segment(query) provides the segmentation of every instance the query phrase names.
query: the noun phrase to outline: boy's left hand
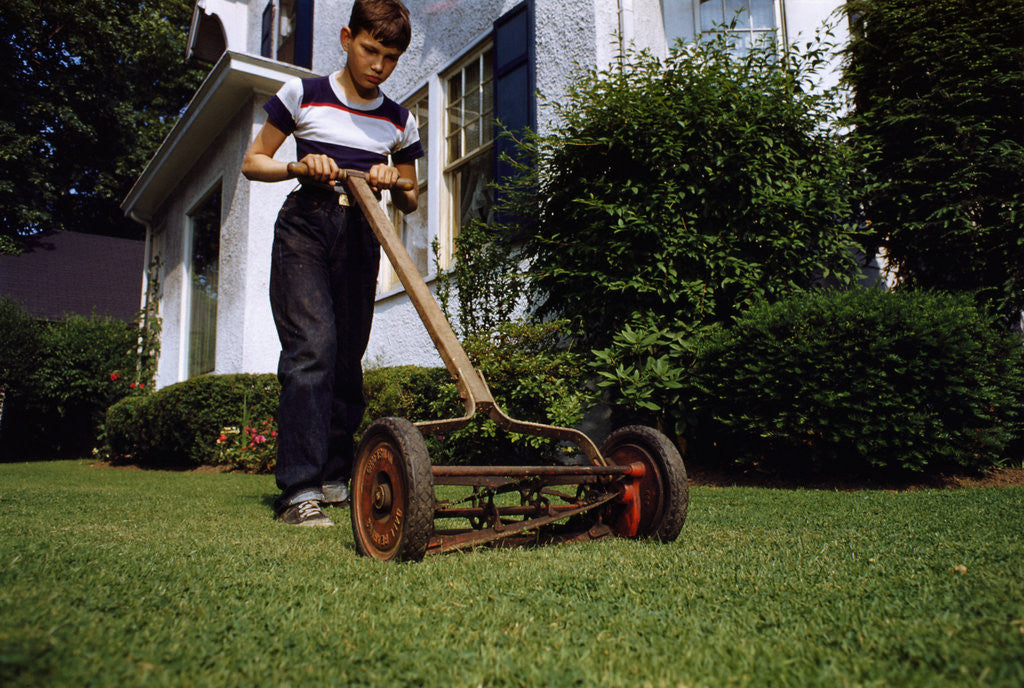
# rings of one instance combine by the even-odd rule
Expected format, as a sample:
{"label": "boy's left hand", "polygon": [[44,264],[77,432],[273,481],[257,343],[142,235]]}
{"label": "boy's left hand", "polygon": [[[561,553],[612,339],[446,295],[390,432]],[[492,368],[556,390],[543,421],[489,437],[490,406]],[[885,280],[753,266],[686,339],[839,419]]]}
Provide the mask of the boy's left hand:
{"label": "boy's left hand", "polygon": [[367,177],[367,182],[369,186],[374,192],[379,194],[382,190],[391,189],[397,182],[400,176],[399,170],[384,163],[380,163],[370,168]]}

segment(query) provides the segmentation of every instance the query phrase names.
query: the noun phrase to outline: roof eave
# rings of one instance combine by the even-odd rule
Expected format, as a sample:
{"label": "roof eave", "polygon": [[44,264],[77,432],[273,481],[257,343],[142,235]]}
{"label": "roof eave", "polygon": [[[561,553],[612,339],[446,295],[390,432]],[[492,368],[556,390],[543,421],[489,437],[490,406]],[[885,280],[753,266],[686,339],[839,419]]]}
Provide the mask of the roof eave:
{"label": "roof eave", "polygon": [[300,67],[242,53],[226,51],[214,66],[194,95],[174,126],[134,184],[121,205],[122,211],[130,218],[144,222],[151,221],[153,214],[194,165],[243,104],[247,102],[252,93],[273,94],[289,78],[314,76],[313,72]]}

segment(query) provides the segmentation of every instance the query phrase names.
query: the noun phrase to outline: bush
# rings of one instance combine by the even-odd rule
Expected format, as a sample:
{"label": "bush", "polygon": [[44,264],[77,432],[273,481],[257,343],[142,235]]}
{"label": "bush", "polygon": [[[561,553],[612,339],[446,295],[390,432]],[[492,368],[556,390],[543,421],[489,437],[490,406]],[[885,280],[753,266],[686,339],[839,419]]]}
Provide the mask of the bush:
{"label": "bush", "polygon": [[851,120],[866,170],[860,191],[871,226],[872,241],[883,248],[901,286],[976,291],[982,300],[1019,330],[1024,298],[1024,245],[1021,228],[1024,211],[1024,47],[1024,2],[941,0],[855,0],[845,7],[856,20],[846,52],[845,78],[855,95]]}
{"label": "bush", "polygon": [[603,347],[626,326],[685,328],[692,333],[728,320],[754,302],[781,298],[830,276],[845,282],[858,270],[852,251],[856,230],[849,191],[850,155],[833,124],[839,102],[836,93],[811,88],[828,56],[827,44],[783,50],[769,42],[738,53],[722,35],[686,46],[676,45],[663,62],[646,53],[633,54],[604,71],[581,75],[557,109],[564,122],[550,135],[526,141],[524,177],[504,194],[510,205],[505,215],[526,220],[512,230],[523,237],[523,255],[529,262],[531,299],[541,317],[570,317],[588,344]]}
{"label": "bush", "polygon": [[146,466],[194,467],[201,465],[223,465],[269,471],[276,455],[276,418],[280,389],[275,374],[200,375],[165,388],[149,396],[122,400],[108,409],[106,433],[108,451],[114,459],[129,459]]}
{"label": "bush", "polygon": [[[516,419],[572,427],[581,420],[592,396],[585,388],[584,368],[580,355],[564,348],[565,333],[561,323],[536,324],[504,323],[488,335],[480,334],[469,338],[464,345],[473,363],[482,371],[497,402],[506,413]],[[398,415],[414,421],[458,417],[465,413],[454,382],[443,368],[425,369],[408,366],[367,371],[364,380],[370,402],[364,425],[379,416]],[[534,436],[506,432],[484,417],[478,417],[465,428],[452,433],[428,438],[432,461],[438,464],[484,464],[554,462],[565,459],[565,450],[556,442]]]}
{"label": "bush", "polygon": [[3,395],[0,405],[0,454],[4,457],[23,457],[30,453],[29,447],[34,444],[31,429],[37,429],[39,396],[33,381],[33,377],[42,335],[42,324],[35,320],[18,302],[5,298],[0,298],[0,391]]}
{"label": "bush", "polygon": [[783,471],[862,472],[877,469],[917,471],[998,466],[1009,443],[1021,436],[1024,395],[1024,351],[1020,337],[1000,332],[994,320],[973,307],[971,296],[858,290],[808,294],[771,305],[756,306],[700,349],[688,390],[698,414],[697,446],[725,460]]}
{"label": "bush", "polygon": [[22,459],[79,455],[95,448],[105,412],[111,403],[139,389],[131,382],[136,372],[138,328],[135,324],[98,316],[86,317],[71,315],[53,323],[37,322],[18,304],[5,299],[0,305],[0,376],[0,386],[7,388],[3,424],[3,452],[5,457]]}
{"label": "bush", "polygon": [[[129,460],[148,466],[173,466],[224,465],[254,470],[271,470],[276,453],[276,420],[280,389],[275,375],[203,375],[162,389],[151,395],[124,399],[110,407],[106,415],[106,449],[112,459]],[[540,326],[505,324],[489,337],[475,337],[466,344],[467,352],[484,372],[498,402],[507,413],[518,419],[572,426],[581,419],[590,394],[583,388],[583,367],[577,354],[553,348],[564,334],[557,323]],[[402,366],[366,370],[363,385],[369,403],[359,433],[375,418],[394,415],[416,421],[457,417],[465,414],[454,383],[445,369]],[[428,439],[434,463],[490,463],[523,460],[557,460],[563,452],[553,441],[501,431],[492,421],[480,419],[461,431]]]}

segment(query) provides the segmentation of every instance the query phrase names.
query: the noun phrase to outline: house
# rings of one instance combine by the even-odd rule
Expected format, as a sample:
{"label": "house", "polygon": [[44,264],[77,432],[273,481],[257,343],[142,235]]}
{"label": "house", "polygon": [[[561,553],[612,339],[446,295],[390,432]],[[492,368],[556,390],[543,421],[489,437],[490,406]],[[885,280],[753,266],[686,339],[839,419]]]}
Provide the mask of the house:
{"label": "house", "polygon": [[[261,106],[287,79],[330,73],[344,64],[338,36],[350,13],[352,0],[198,0],[189,32],[187,58],[211,62],[210,73],[123,203],[124,213],[146,227],[146,256],[139,270],[157,256],[161,263],[159,309],[164,323],[156,383],[161,387],[200,373],[267,372],[276,370],[279,347],[267,295],[273,226],[277,211],[293,184],[249,182],[238,172],[244,152],[266,118]],[[405,0],[413,19],[413,42],[383,90],[415,114],[428,155],[417,163],[421,207],[408,218],[392,212],[397,231],[426,280],[451,264],[452,239],[466,220],[490,214],[493,201],[487,184],[504,173],[497,160],[502,143],[494,140],[495,119],[514,129],[527,125],[544,131],[554,123],[550,109],[538,107],[536,93],[555,103],[581,69],[606,67],[630,45],[664,55],[676,39],[687,40],[731,18],[736,8],[745,9],[734,31],[744,40],[771,33],[786,42],[812,33],[842,4],[837,0]],[[386,259],[382,259],[375,319],[366,359],[374,363],[438,365],[440,360]],[[278,154],[278,159],[295,159],[291,139]],[[436,262],[430,246],[440,246]]]}
{"label": "house", "polygon": [[0,296],[17,301],[34,317],[41,320],[55,321],[70,313],[87,317],[96,314],[129,322],[137,316],[141,305],[143,276],[139,268],[143,264],[144,242],[137,240],[56,230],[47,230],[25,238],[23,252],[16,255],[0,255]]}

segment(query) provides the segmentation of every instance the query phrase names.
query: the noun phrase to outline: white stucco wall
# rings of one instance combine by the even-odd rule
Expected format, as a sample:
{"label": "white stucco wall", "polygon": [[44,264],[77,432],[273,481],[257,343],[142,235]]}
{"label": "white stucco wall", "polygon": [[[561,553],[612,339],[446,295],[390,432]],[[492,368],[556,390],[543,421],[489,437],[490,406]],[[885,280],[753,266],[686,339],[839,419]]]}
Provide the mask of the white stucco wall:
{"label": "white stucco wall", "polygon": [[[154,228],[153,251],[162,261],[160,316],[162,320],[161,350],[157,372],[157,386],[162,387],[180,381],[187,376],[189,306],[189,235],[191,228],[188,214],[217,184],[221,184],[221,220],[215,373],[275,372],[280,348],[269,305],[269,274],[274,221],[278,210],[293,185],[252,183],[237,173],[246,149],[265,118],[262,106],[269,94],[258,94],[243,103],[222,132],[207,149],[157,213],[163,224]],[[294,144],[290,139],[278,154],[285,159],[294,158]]]}

